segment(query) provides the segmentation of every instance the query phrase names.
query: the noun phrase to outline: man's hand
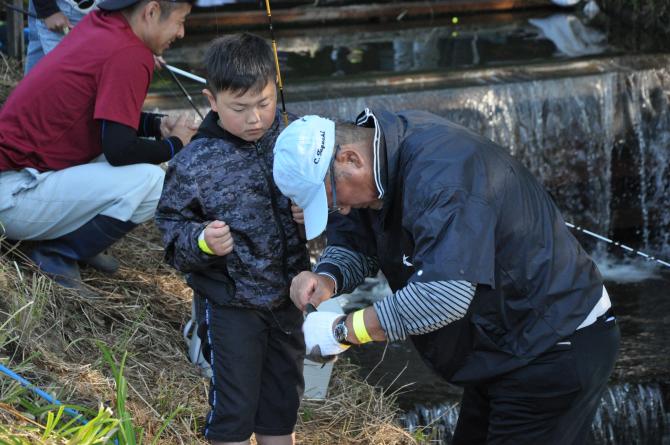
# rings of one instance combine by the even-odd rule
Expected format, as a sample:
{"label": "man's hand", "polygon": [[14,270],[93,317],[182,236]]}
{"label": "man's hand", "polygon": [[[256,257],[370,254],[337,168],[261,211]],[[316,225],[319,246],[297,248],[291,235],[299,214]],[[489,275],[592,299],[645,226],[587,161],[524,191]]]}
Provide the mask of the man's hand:
{"label": "man's hand", "polygon": [[307,303],[312,303],[316,308],[321,302],[330,298],[334,295],[335,285],[334,281],[328,276],[322,275],[307,271],[304,271],[293,278],[290,289],[290,297],[293,302],[300,310],[304,311]]}
{"label": "man's hand", "polygon": [[190,115],[183,113],[177,116],[166,116],[162,118],[160,128],[162,137],[165,138],[172,136],[178,137],[184,145],[188,144],[198,128],[198,126]]}
{"label": "man's hand", "polygon": [[232,252],[234,245],[233,239],[228,225],[224,222],[216,220],[207,225],[207,226],[204,230],[204,238],[207,245],[214,254],[218,256],[223,256]]}
{"label": "man's hand", "polygon": [[161,70],[166,63],[163,57],[161,56],[153,55],[154,61],[154,68],[160,70]]}
{"label": "man's hand", "polygon": [[319,311],[315,311],[308,314],[303,324],[303,330],[307,355],[313,357],[319,361],[319,357],[324,358],[342,353],[350,347],[350,345],[343,345],[336,340],[333,331],[336,321],[344,315],[340,313]]}
{"label": "man's hand", "polygon": [[51,15],[44,19],[44,22],[48,29],[54,32],[60,32],[66,34],[73,26],[68,19],[63,13],[59,11]]}
{"label": "man's hand", "polygon": [[291,205],[291,211],[293,220],[298,224],[304,225],[304,213],[302,208],[297,205],[293,203]]}

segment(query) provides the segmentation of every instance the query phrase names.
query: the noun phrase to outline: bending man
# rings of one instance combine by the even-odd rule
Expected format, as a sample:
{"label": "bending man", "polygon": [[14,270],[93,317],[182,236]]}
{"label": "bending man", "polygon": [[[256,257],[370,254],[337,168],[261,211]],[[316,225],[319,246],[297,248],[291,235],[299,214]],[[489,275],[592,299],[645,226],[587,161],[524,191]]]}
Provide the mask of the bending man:
{"label": "bending man", "polygon": [[416,111],[397,113],[365,110],[354,124],[338,124],[312,115],[293,122],[279,137],[275,147],[274,177],[281,191],[303,208],[308,239],[317,236],[327,227],[328,245],[313,272],[303,272],[292,281],[291,298],[298,307],[318,303],[336,294],[351,292],[364,278],[382,270],[394,293],[365,309],[346,316],[320,311],[309,314],[303,326],[308,353],[318,345],[323,355],[338,354],[352,345],[370,341],[397,341],[410,337],[422,356],[443,378],[465,387],[454,444],[583,444],[600,398],[613,367],[620,334],[610,310],[611,303],[596,266],[567,229],[557,208],[538,181],[503,148],[433,114]]}

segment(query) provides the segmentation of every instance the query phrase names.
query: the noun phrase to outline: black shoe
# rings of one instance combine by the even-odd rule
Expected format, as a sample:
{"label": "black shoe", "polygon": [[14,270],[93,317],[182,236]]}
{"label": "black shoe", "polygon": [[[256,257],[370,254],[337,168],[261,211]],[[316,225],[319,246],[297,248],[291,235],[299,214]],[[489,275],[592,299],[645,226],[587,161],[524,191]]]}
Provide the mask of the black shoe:
{"label": "black shoe", "polygon": [[74,291],[81,297],[86,299],[99,298],[99,295],[94,292],[82,282],[79,267],[76,261],[54,253],[46,252],[43,250],[35,249],[28,254],[28,257],[51,279],[60,286]]}
{"label": "black shoe", "polygon": [[[65,287],[76,289],[86,289],[81,280],[78,261],[87,263],[93,260],[113,244],[137,225],[131,222],[125,222],[102,215],[98,215],[81,227],[57,239],[42,241],[38,242],[36,246],[28,255],[43,272]],[[118,262],[115,267],[106,261],[107,270],[118,270]],[[98,265],[102,263],[95,261]]]}

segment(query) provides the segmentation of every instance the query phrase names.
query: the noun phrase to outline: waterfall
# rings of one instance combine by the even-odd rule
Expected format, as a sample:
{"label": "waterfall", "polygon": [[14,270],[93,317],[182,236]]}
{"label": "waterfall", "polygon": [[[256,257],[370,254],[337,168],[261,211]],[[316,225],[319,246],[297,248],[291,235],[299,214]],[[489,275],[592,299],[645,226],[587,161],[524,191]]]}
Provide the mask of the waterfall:
{"label": "waterfall", "polygon": [[[608,386],[597,411],[591,429],[592,442],[598,445],[620,445],[643,444],[647,445],[666,444],[664,435],[670,433],[670,423],[664,407],[661,387],[657,384],[638,384],[625,383]],[[452,439],[458,417],[459,402],[451,401],[437,406],[426,406],[418,404],[415,408],[404,414],[401,419],[402,425],[426,443],[437,444],[450,444]]]}
{"label": "waterfall", "polygon": [[548,67],[525,67],[525,71],[505,69],[462,73],[463,80],[468,79],[468,86],[444,86],[438,89],[392,93],[388,92],[355,97],[335,97],[291,103],[289,107],[296,114],[317,114],[350,120],[365,107],[384,107],[392,110],[419,109],[433,112],[465,126],[509,148],[546,186],[566,218],[600,233],[624,236],[622,240],[659,255],[670,255],[670,177],[669,173],[670,125],[670,56],[626,56],[621,58],[574,63],[570,69],[553,78]]}

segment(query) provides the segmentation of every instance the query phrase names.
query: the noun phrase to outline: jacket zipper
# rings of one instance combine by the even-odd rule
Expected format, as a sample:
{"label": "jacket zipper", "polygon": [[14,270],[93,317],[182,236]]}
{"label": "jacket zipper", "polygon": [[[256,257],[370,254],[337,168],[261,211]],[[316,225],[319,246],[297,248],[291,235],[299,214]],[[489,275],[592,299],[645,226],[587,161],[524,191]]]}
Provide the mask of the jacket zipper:
{"label": "jacket zipper", "polygon": [[259,162],[267,184],[270,195],[274,219],[280,238],[282,250],[282,269],[285,282],[288,286],[288,276],[289,278],[288,269],[288,261],[287,256],[288,250],[286,233],[285,233],[284,228],[281,222],[277,198],[274,188],[272,179],[267,170],[261,148],[259,144],[255,143],[254,145]]}

